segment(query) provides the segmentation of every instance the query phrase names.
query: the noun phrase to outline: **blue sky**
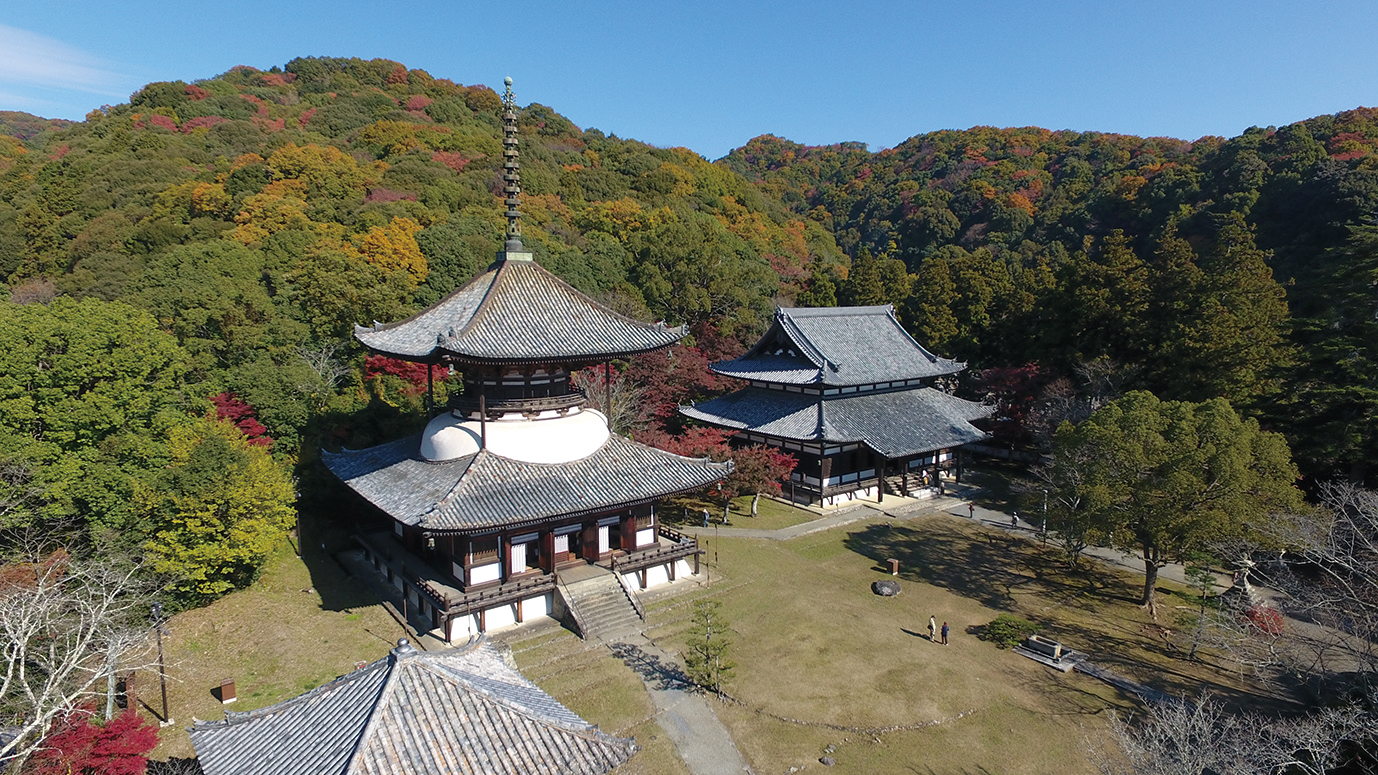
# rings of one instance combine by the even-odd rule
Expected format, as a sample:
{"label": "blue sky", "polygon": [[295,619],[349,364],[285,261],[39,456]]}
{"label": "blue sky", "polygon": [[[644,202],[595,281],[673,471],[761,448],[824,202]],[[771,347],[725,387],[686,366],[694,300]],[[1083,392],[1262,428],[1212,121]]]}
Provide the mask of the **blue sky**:
{"label": "blue sky", "polygon": [[1281,125],[1319,114],[1378,104],[1378,4],[1374,0],[1090,2],[967,0],[948,2],[589,2],[423,0],[308,2],[49,2],[8,3],[0,12],[0,108],[78,120],[93,107],[122,102],[148,81],[208,78],[241,63],[265,69],[299,56],[384,57],[464,84],[485,83],[500,90],[503,76],[513,76],[519,104],[546,103],[580,125],[662,146],[686,146],[712,159],[760,134],[771,133],[811,145],[856,139],[878,150],[925,131],[976,126],[1036,126],[1194,139],[1204,135],[1234,136],[1251,126]]}

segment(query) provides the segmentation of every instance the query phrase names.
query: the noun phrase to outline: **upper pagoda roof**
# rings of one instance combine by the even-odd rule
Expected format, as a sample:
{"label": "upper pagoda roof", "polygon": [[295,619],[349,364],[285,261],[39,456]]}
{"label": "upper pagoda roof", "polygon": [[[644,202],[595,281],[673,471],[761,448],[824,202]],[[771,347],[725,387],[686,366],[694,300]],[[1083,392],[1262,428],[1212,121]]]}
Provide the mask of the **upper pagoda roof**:
{"label": "upper pagoda roof", "polygon": [[325,465],[352,489],[399,522],[435,531],[474,532],[534,524],[556,516],[588,513],[642,503],[709,485],[731,474],[732,464],[684,457],[612,435],[595,451],[580,459],[556,464],[524,462],[495,454],[489,449],[447,460],[431,460],[422,455],[419,434],[359,451],[322,452]]}
{"label": "upper pagoda roof", "polygon": [[508,666],[489,642],[480,638],[459,649],[432,653],[419,652],[404,640],[386,657],[290,700],[249,712],[227,712],[225,721],[195,721],[190,735],[206,775],[439,775],[497,773],[604,773],[623,763],[636,751],[635,741],[602,733]]}
{"label": "upper pagoda roof", "polygon": [[405,360],[434,363],[443,359],[477,363],[590,362],[648,352],[672,344],[685,336],[684,330],[638,321],[613,312],[562,281],[531,259],[530,253],[504,252],[489,270],[429,308],[400,322],[355,328],[355,336],[372,351]]}
{"label": "upper pagoda roof", "polygon": [[965,368],[965,364],[939,357],[918,344],[901,326],[891,305],[878,306],[777,309],[772,326],[757,344],[737,359],[712,364],[712,370],[725,376],[776,383],[849,386],[927,378],[957,373]]}

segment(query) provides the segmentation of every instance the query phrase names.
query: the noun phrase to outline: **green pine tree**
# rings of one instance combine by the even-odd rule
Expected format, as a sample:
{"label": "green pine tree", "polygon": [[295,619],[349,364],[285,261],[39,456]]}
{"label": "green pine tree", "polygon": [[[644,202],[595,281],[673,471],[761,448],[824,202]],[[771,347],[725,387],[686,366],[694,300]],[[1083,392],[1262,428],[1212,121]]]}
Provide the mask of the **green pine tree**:
{"label": "green pine tree", "polygon": [[689,632],[689,641],[684,656],[687,674],[692,683],[721,696],[723,686],[735,665],[727,656],[731,641],[727,637],[729,625],[721,612],[721,602],[716,600],[702,600],[695,602]]}

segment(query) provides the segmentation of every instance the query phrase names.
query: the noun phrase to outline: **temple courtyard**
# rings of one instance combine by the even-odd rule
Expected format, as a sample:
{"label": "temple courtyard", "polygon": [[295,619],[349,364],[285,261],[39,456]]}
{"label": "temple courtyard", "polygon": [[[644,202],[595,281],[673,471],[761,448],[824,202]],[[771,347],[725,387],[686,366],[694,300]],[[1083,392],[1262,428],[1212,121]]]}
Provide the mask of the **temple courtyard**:
{"label": "temple courtyard", "polygon": [[[508,645],[524,674],[577,713],[613,735],[634,736],[643,749],[618,771],[624,773],[688,773],[647,687],[677,682],[678,665],[646,654],[676,655],[685,647],[694,600],[718,599],[732,628],[730,700],[708,702],[754,773],[788,773],[793,767],[821,771],[820,757],[833,759],[832,772],[1091,772],[1084,748],[1104,735],[1107,711],[1134,712],[1138,700],[1086,675],[1058,672],[976,638],[977,631],[999,613],[1010,612],[1043,624],[1043,631],[1119,674],[1170,694],[1196,695],[1205,687],[1218,697],[1255,706],[1280,701],[1209,655],[1199,662],[1187,662],[1134,601],[1142,577],[1098,563],[1078,574],[1067,571],[1057,550],[996,522],[1003,503],[976,495],[981,511],[971,520],[965,500],[913,501],[887,498],[885,509],[837,510],[839,525],[816,525],[817,514],[770,505],[754,525],[744,498],[733,515],[733,528],[797,531],[796,537],[740,537],[720,528],[699,531],[705,550],[704,574],[646,598],[646,639],[638,649],[585,641],[549,620],[493,635]],[[384,655],[404,630],[371,589],[346,576],[333,557],[309,550],[304,561],[286,546],[254,587],[173,619],[168,640],[169,705],[176,723],[164,732],[158,758],[193,755],[185,730],[192,718],[219,719],[222,706],[212,693],[226,677],[236,679],[241,712],[286,699]],[[871,582],[890,577],[888,560],[899,560],[901,593],[893,598],[872,594]],[[949,647],[929,642],[926,629],[930,615],[952,627]],[[1162,608],[1169,617],[1189,600],[1165,579]],[[138,696],[150,709],[160,710],[155,678],[143,676]]]}

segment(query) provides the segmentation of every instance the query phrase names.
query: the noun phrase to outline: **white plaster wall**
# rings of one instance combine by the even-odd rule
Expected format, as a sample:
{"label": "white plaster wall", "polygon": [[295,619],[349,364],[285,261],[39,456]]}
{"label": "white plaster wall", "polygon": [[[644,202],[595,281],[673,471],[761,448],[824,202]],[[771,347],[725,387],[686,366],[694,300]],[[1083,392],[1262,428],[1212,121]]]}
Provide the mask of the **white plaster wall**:
{"label": "white plaster wall", "polygon": [[647,588],[655,587],[670,582],[666,565],[655,565],[646,569],[647,583]]}
{"label": "white plaster wall", "polygon": [[636,534],[636,546],[639,547],[647,546],[655,542],[655,531],[653,527],[648,529],[638,530]]}
{"label": "white plaster wall", "polygon": [[516,603],[499,605],[485,610],[485,623],[487,632],[510,626],[516,623]]}
{"label": "white plaster wall", "polygon": [[479,633],[478,620],[478,613],[474,613],[454,618],[450,623],[450,630],[448,637],[450,642],[467,639],[471,636]]}
{"label": "white plaster wall", "polygon": [[675,574],[677,579],[695,575],[692,564],[688,559],[678,559],[675,564]]}
{"label": "white plaster wall", "polygon": [[470,572],[470,584],[478,584],[493,581],[498,581],[501,577],[501,563],[491,563],[491,564],[473,567]]}
{"label": "white plaster wall", "polygon": [[550,616],[553,611],[553,592],[521,600],[522,612],[524,621],[528,622],[535,618],[543,616]]}
{"label": "white plaster wall", "polygon": [[639,572],[633,572],[621,574],[626,586],[632,589],[640,589],[640,583]]}

